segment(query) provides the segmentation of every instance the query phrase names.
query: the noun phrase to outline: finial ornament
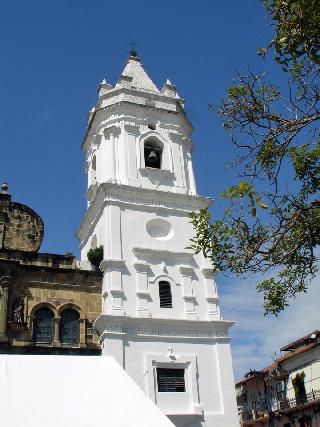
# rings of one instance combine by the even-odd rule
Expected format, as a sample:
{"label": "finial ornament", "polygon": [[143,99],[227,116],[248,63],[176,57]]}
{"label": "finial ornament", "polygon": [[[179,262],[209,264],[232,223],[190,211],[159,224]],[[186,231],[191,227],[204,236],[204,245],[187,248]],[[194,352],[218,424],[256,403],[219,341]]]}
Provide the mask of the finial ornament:
{"label": "finial ornament", "polygon": [[130,49],[129,54],[129,55],[133,57],[137,57],[137,51],[134,49]]}
{"label": "finial ornament", "polygon": [[9,188],[7,183],[3,183],[1,186],[2,193],[7,194],[8,190],[8,188]]}
{"label": "finial ornament", "polygon": [[137,49],[136,51],[137,43],[135,41],[131,40],[129,43],[129,44],[131,48],[129,51],[129,56],[134,58],[138,58]]}

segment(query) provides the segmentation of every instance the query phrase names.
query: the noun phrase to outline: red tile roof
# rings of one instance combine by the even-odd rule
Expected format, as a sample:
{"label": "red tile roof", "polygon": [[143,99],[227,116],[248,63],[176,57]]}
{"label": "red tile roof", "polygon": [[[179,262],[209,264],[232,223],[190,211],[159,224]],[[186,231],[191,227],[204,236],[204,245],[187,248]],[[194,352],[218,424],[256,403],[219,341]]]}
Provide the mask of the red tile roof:
{"label": "red tile roof", "polygon": [[[245,383],[257,377],[254,373],[257,372],[262,372],[266,373],[277,367],[280,363],[290,358],[309,350],[314,347],[320,344],[319,340],[314,340],[303,345],[304,340],[310,339],[312,334],[315,334],[318,339],[320,336],[320,330],[315,330],[309,334],[294,341],[281,348],[280,351],[285,351],[292,350],[281,357],[276,359],[272,364],[258,371],[251,371],[247,374],[248,376],[242,379],[235,384],[238,385]],[[301,344],[298,348],[294,348],[294,347],[301,342]],[[248,374],[252,372],[252,375],[248,375]]]}
{"label": "red tile roof", "polygon": [[307,335],[296,340],[286,345],[281,348],[280,347],[280,351],[287,351],[294,347],[301,342],[301,344],[306,340],[311,338],[311,335],[315,334],[316,336],[320,335],[320,331],[319,330],[315,330]]}

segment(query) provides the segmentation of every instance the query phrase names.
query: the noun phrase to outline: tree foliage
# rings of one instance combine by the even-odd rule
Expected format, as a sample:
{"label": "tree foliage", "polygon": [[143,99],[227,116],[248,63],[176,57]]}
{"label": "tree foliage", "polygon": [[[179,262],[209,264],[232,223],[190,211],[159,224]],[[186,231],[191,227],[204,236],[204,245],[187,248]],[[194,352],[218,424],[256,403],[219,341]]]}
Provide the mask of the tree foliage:
{"label": "tree foliage", "polygon": [[88,252],[87,255],[88,260],[90,261],[92,265],[98,269],[100,264],[103,259],[104,250],[102,244],[101,246],[95,248],[91,248]]}
{"label": "tree foliage", "polygon": [[262,1],[269,13],[275,28],[275,36],[267,48],[258,49],[259,54],[264,55],[269,48],[274,48],[276,61],[285,66],[285,70],[291,66],[297,66],[302,69],[306,56],[315,63],[320,63],[320,37],[319,33],[320,9],[318,0],[264,0]]}
{"label": "tree foliage", "polygon": [[202,251],[206,257],[210,257],[215,268],[221,271],[230,271],[239,275],[250,273],[265,273],[269,270],[273,272],[273,278],[266,274],[266,279],[257,285],[258,291],[264,292],[265,313],[277,314],[287,306],[289,299],[301,292],[306,292],[308,284],[318,271],[317,247],[320,243],[320,139],[319,130],[320,108],[319,66],[320,28],[320,4],[318,0],[264,0],[263,3],[269,12],[275,31],[275,37],[266,48],[259,48],[258,53],[263,56],[274,50],[275,61],[281,64],[280,72],[286,72],[289,87],[282,90],[269,83],[267,74],[237,73],[233,84],[228,88],[226,97],[216,109],[221,116],[223,125],[240,155],[231,163],[241,169],[241,176],[238,183],[226,189],[222,196],[229,203],[224,216],[211,222],[208,210],[201,210],[199,214],[193,213],[191,219],[196,232],[190,246],[197,252]]}

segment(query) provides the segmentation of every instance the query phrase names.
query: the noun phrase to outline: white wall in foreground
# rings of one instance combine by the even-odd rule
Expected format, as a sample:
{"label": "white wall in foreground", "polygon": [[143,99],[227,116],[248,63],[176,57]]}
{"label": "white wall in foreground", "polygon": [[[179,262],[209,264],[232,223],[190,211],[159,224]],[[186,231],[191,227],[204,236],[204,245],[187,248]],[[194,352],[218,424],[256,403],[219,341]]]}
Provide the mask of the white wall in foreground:
{"label": "white wall in foreground", "polygon": [[127,427],[172,427],[173,425],[140,389],[129,376],[115,361],[112,357],[68,356],[52,356],[0,355],[0,426],[7,427]]}

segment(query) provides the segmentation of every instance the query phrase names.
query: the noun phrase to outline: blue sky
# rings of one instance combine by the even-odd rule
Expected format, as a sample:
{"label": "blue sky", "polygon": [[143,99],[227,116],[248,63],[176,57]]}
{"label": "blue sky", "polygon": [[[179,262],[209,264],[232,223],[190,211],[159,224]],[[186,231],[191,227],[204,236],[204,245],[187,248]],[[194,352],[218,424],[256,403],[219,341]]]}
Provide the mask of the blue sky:
{"label": "blue sky", "polygon": [[[1,56],[0,79],[0,122],[1,156],[0,181],[8,183],[14,200],[27,204],[43,217],[45,224],[45,238],[41,251],[58,253],[71,252],[78,256],[79,252],[75,232],[84,214],[86,184],[83,169],[84,158],[80,148],[86,125],[87,112],[96,101],[96,86],[104,77],[113,84],[117,80],[126,62],[130,41],[134,41],[145,68],[156,84],[162,85],[167,77],[176,85],[179,92],[186,100],[186,109],[194,128],[194,165],[199,193],[216,198],[214,209],[219,212],[219,195],[226,185],[235,182],[234,172],[225,169],[224,164],[235,154],[218,117],[208,111],[208,104],[218,104],[237,69],[244,71],[249,64],[253,70],[276,69],[272,64],[263,62],[256,54],[257,48],[266,45],[272,35],[266,13],[258,0],[227,0],[223,1],[201,0],[197,2],[177,0],[148,1],[144,0],[113,2],[105,0],[84,1],[80,0],[32,0],[28,2],[14,1],[2,2],[0,12],[0,52]],[[254,283],[222,278],[220,286],[225,317],[237,320],[245,318],[245,298],[240,305],[240,295],[250,294],[252,307],[258,310],[255,321],[265,326],[260,301],[255,292]],[[269,363],[264,351],[259,361],[250,359],[250,349],[257,357],[256,336],[249,333],[250,325],[243,321],[247,329],[237,326],[234,330],[235,365],[239,376],[248,369]],[[307,333],[314,326],[311,320],[305,327]],[[283,339],[278,345],[285,344],[288,334],[283,334]],[[244,347],[249,355],[241,359]],[[233,299],[239,295],[239,304]]]}

